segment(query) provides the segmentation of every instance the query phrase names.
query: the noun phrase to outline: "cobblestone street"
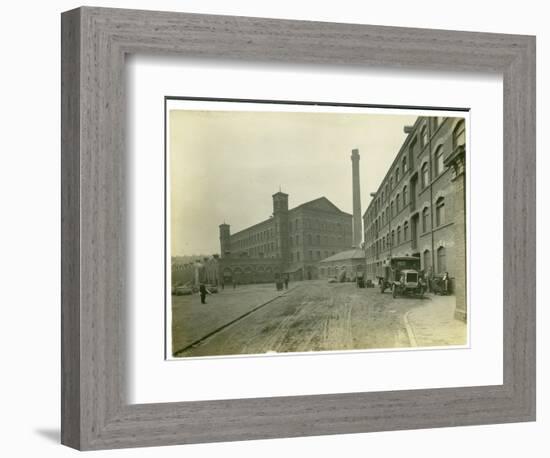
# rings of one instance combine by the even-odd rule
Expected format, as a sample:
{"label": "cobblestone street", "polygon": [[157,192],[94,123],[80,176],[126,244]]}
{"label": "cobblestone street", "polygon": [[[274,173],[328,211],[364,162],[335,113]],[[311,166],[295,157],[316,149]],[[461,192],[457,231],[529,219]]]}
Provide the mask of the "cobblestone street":
{"label": "cobblestone street", "polygon": [[427,295],[423,298],[392,298],[391,293],[381,294],[377,288],[359,289],[352,283],[328,283],[324,280],[292,283],[288,291],[276,292],[273,285],[259,285],[241,286],[235,290],[227,289],[207,297],[207,304],[201,304],[198,295],[173,297],[173,349],[178,357],[250,354],[260,354],[268,352],[296,352],[340,350],[401,348],[415,346],[465,345],[466,341],[466,324],[453,319],[454,296],[447,297]]}

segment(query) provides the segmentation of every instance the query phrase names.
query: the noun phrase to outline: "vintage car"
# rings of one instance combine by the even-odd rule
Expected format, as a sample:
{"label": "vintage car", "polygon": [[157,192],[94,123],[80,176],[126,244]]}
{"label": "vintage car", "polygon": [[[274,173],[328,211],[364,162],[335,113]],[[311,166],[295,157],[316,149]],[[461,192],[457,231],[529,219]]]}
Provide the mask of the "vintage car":
{"label": "vintage car", "polygon": [[416,270],[404,269],[406,270],[401,270],[398,281],[394,281],[392,285],[392,295],[394,298],[400,295],[412,295],[423,296],[426,286],[419,272]]}
{"label": "vintage car", "polygon": [[388,289],[392,291],[393,298],[399,295],[408,295],[413,294],[422,296],[425,292],[426,286],[420,272],[420,258],[412,256],[403,256],[399,257],[392,257],[384,261],[383,265],[378,269],[377,274],[378,283],[381,293]]}
{"label": "vintage car", "polygon": [[184,285],[180,286],[177,286],[173,288],[173,294],[177,296],[186,295],[190,295],[194,292],[192,287],[188,285]]}
{"label": "vintage car", "polygon": [[213,294],[216,293],[218,293],[218,287],[216,285],[210,284],[206,284],[205,286],[208,291]]}

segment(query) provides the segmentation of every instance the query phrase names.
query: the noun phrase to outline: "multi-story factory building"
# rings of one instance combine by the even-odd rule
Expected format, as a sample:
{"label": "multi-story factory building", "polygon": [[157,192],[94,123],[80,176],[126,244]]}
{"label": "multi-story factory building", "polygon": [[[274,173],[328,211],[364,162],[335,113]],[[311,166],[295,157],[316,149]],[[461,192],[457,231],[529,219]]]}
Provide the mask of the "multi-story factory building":
{"label": "multi-story factory building", "polygon": [[465,212],[465,177],[464,172],[465,150],[465,120],[461,118],[435,117],[419,117],[413,126],[405,127],[407,136],[399,151],[376,192],[371,194],[372,199],[363,217],[364,242],[367,278],[375,280],[377,269],[391,256],[420,256],[422,269],[429,275],[447,272],[451,279],[451,285],[457,296],[457,316],[465,319],[466,263]]}
{"label": "multi-story factory building", "polygon": [[288,207],[288,194],[279,191],[273,195],[273,215],[267,219],[231,235],[229,224],[223,223],[220,227],[220,241],[221,257],[220,261],[221,277],[226,284],[234,282],[247,283],[273,281],[280,275],[288,275],[290,279],[297,280],[318,278],[318,264],[320,260],[350,248],[352,244],[352,215],[342,211],[325,197],[319,198],[290,209]]}

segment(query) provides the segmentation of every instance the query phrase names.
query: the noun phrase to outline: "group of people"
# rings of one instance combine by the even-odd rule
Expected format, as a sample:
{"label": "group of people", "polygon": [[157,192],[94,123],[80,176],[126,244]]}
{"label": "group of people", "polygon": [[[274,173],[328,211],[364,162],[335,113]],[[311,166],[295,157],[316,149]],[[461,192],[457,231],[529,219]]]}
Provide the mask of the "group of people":
{"label": "group of people", "polygon": [[283,290],[283,288],[284,286],[284,289],[288,289],[289,280],[289,276],[287,275],[283,278],[277,278],[275,284],[277,290]]}
{"label": "group of people", "polygon": [[443,275],[434,275],[431,267],[428,267],[427,271],[421,274],[426,284],[428,292],[438,294],[445,295],[449,293],[449,282],[450,280],[448,272],[444,272]]}

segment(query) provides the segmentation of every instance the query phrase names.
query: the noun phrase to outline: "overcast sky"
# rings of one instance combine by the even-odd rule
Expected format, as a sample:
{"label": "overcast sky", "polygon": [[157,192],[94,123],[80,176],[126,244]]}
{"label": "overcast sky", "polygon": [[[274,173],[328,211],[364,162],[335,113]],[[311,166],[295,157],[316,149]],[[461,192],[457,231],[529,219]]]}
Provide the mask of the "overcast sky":
{"label": "overcast sky", "polygon": [[417,116],[366,114],[210,111],[171,110],[169,114],[170,135],[168,148],[171,186],[171,255],[211,254],[219,253],[219,224],[225,222],[231,225],[232,233],[268,218],[272,213],[272,195],[280,189],[289,195],[289,208],[324,195],[344,212],[352,213],[351,149],[358,148],[361,156],[360,169],[362,214],[370,202],[369,193],[376,190],[405,138],[403,127],[414,123]]}

